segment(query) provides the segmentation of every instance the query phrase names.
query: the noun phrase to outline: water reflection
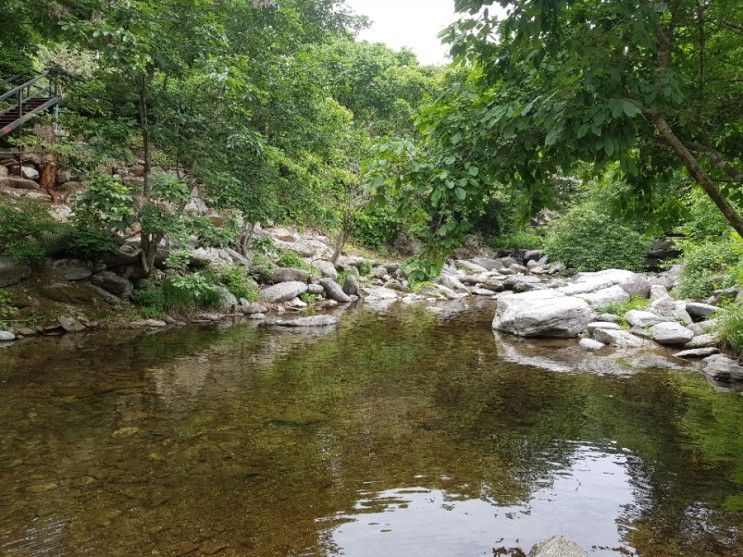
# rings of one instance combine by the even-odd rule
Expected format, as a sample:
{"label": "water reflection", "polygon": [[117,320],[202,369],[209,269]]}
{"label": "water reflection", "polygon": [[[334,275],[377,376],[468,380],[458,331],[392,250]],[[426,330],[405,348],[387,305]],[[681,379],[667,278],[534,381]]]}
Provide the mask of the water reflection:
{"label": "water reflection", "polygon": [[[341,326],[323,333],[279,330],[245,325],[227,329],[188,329],[152,335],[115,334],[21,343],[0,353],[0,555],[143,554],[180,555],[485,555],[527,552],[533,542],[561,532],[594,554],[697,556],[742,556],[743,406],[739,393],[715,393],[700,375],[681,370],[630,367],[632,373],[556,372],[509,359],[490,331],[491,308],[463,312],[459,302],[442,313],[420,307],[392,308],[384,315],[366,311],[346,315]],[[559,361],[552,346],[519,343],[517,353]]]}
{"label": "water reflection", "polygon": [[[350,512],[339,514],[332,518],[345,522],[331,530],[330,537],[333,546],[349,557],[373,557],[381,555],[431,556],[492,555],[495,549],[528,548],[545,537],[559,534],[582,541],[583,547],[593,555],[631,554],[632,550],[623,543],[622,527],[615,517],[621,516],[623,507],[634,504],[630,473],[627,467],[629,455],[605,452],[589,446],[576,446],[571,457],[571,465],[566,468],[557,467],[547,478],[539,480],[537,489],[522,504],[502,505],[488,497],[492,490],[486,485],[479,486],[481,498],[471,499],[454,485],[447,490],[416,487],[389,489],[371,493],[363,493]],[[465,486],[465,492],[471,492],[470,486]]]}

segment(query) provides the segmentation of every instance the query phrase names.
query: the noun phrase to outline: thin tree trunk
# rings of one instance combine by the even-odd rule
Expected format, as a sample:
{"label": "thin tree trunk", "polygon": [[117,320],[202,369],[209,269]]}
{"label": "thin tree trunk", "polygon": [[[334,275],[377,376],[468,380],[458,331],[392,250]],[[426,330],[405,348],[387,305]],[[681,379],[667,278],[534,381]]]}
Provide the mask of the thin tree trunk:
{"label": "thin tree trunk", "polygon": [[[141,205],[140,209],[149,203],[151,195],[150,173],[151,169],[151,144],[149,120],[149,114],[147,100],[147,75],[142,73],[139,94],[139,107],[140,125],[143,142],[144,156],[144,166],[143,183]],[[155,243],[155,238],[143,227],[140,234],[141,259],[141,263],[144,274],[148,276],[152,271],[159,238]]]}
{"label": "thin tree trunk", "polygon": [[346,214],[345,213],[341,230],[336,242],[335,250],[331,259],[332,265],[336,265],[350,234],[350,228],[351,220],[350,215]]}
{"label": "thin tree trunk", "polygon": [[743,237],[743,218],[721,193],[714,182],[705,173],[693,155],[680,139],[676,135],[661,113],[656,111],[648,111],[648,114],[662,137],[681,160],[689,172],[719,209],[734,229]]}

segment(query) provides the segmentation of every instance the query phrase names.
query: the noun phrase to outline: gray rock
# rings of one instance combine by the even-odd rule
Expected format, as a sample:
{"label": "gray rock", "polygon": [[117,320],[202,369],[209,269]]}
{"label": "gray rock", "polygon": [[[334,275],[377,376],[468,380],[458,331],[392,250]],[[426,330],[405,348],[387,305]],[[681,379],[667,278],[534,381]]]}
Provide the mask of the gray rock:
{"label": "gray rock", "polygon": [[325,290],[324,289],[320,284],[309,284],[308,287],[308,293],[310,293],[319,296],[324,295]]}
{"label": "gray rock", "polygon": [[92,268],[90,264],[86,262],[74,259],[64,259],[55,261],[52,265],[52,272],[56,278],[63,280],[75,281],[88,279],[92,274]]}
{"label": "gray rock", "polygon": [[662,298],[668,297],[668,292],[665,286],[657,284],[651,286],[650,297],[650,301],[655,301]]}
{"label": "gray rock", "polygon": [[575,543],[561,536],[554,536],[534,545],[529,553],[529,557],[587,557],[587,553]]}
{"label": "gray rock", "polygon": [[263,313],[255,313],[247,316],[248,319],[257,321],[264,320],[266,319],[266,315]]}
{"label": "gray rock", "polygon": [[642,328],[652,326],[663,321],[662,318],[652,312],[639,310],[630,310],[625,314],[624,318],[628,323],[634,327],[638,327]]}
{"label": "gray rock", "polygon": [[271,303],[279,303],[288,301],[297,297],[308,291],[308,286],[306,282],[294,281],[290,281],[277,284],[263,290],[260,296],[262,300]]}
{"label": "gray rock", "polygon": [[456,267],[466,272],[473,274],[478,274],[489,271],[486,268],[479,265],[470,261],[464,260],[458,260],[454,263]]}
{"label": "gray rock", "polygon": [[593,332],[594,339],[605,344],[621,348],[639,348],[647,345],[647,341],[636,336],[626,331],[611,329],[595,329]]}
{"label": "gray rock", "polygon": [[496,259],[485,257],[475,257],[469,260],[474,264],[484,268],[489,271],[492,271],[498,269],[503,268],[503,263]]}
{"label": "gray rock", "polygon": [[456,275],[445,272],[436,280],[439,284],[456,292],[464,292],[468,294],[469,290],[461,281]]}
{"label": "gray rock", "polygon": [[0,256],[0,287],[6,287],[17,283],[31,276],[32,270],[26,263],[18,262],[8,257]]}
{"label": "gray rock", "polygon": [[734,382],[743,381],[743,366],[738,362],[727,356],[721,354],[717,354],[708,357],[703,360],[705,365],[704,370],[705,374],[715,380],[721,382]]}
{"label": "gray rock", "polygon": [[360,291],[360,287],[358,279],[354,274],[347,274],[346,278],[342,287],[344,293],[349,296],[358,295]]}
{"label": "gray rock", "polygon": [[239,306],[239,300],[224,286],[220,285],[215,287],[215,290],[219,293],[220,297],[218,304],[218,307],[222,309],[228,309]]}
{"label": "gray rock", "polygon": [[273,284],[277,284],[289,282],[308,282],[310,279],[310,273],[302,269],[292,268],[276,268],[270,273],[269,282]]}
{"label": "gray rock", "polygon": [[702,303],[692,302],[687,303],[685,307],[687,312],[693,317],[701,319],[705,319],[719,311],[720,311],[720,308],[714,305]]}
{"label": "gray rock", "polygon": [[68,171],[58,170],[55,177],[57,187],[58,186],[70,181],[71,181],[72,177],[71,173]]}
{"label": "gray rock", "polygon": [[333,280],[336,280],[338,276],[338,272],[335,266],[332,262],[325,260],[319,259],[311,262],[312,266],[320,271],[323,277],[329,278]]}
{"label": "gray rock", "polygon": [[524,257],[524,262],[537,261],[543,258],[544,252],[541,250],[530,250],[525,252]]}
{"label": "gray rock", "polygon": [[108,292],[120,297],[125,298],[131,297],[133,289],[133,284],[128,279],[110,271],[103,271],[93,275],[90,280],[94,285],[99,287]]}
{"label": "gray rock", "polygon": [[586,301],[594,308],[608,305],[612,303],[622,303],[628,301],[630,298],[630,294],[620,286],[616,285],[610,287],[601,289],[590,293],[578,294],[576,296]]}
{"label": "gray rock", "polygon": [[382,280],[387,280],[388,274],[386,267],[385,267],[381,265],[374,267],[372,270],[372,276]]}
{"label": "gray rock", "polygon": [[705,358],[715,354],[719,353],[719,349],[712,347],[704,347],[706,348],[701,348],[685,350],[674,354],[674,357],[685,359],[698,358]]}
{"label": "gray rock", "polygon": [[691,341],[694,336],[692,331],[676,322],[661,322],[651,327],[649,333],[651,337],[657,342],[664,345],[683,345]]}
{"label": "gray rock", "polygon": [[590,323],[586,326],[586,330],[590,333],[597,329],[620,330],[620,326],[616,323],[599,321],[595,321]]}
{"label": "gray rock", "polygon": [[28,180],[39,180],[40,176],[39,172],[33,167],[25,165],[21,167],[21,173],[22,177]]}
{"label": "gray rock", "polygon": [[69,333],[80,332],[86,330],[86,326],[76,319],[72,317],[68,316],[59,316],[57,320],[59,324],[65,331]]}
{"label": "gray rock", "polygon": [[609,270],[587,273],[579,273],[574,277],[574,281],[570,285],[560,288],[561,292],[568,295],[584,294],[594,292],[614,286],[619,286],[625,290],[630,296],[635,296],[648,297],[650,290],[650,285],[646,279],[638,274],[633,272],[619,269],[609,269]]}
{"label": "gray rock", "polygon": [[18,189],[36,190],[39,189],[39,185],[35,182],[31,180],[25,178],[13,176],[0,177],[0,186]]}
{"label": "gray rock", "polygon": [[716,319],[707,319],[709,320],[691,324],[686,327],[691,330],[697,335],[704,335],[713,332],[718,326],[720,322]]}
{"label": "gray rock", "polygon": [[16,339],[16,335],[13,333],[9,331],[0,330],[0,342],[8,342],[13,341]]}
{"label": "gray rock", "polygon": [[471,294],[475,295],[476,296],[492,296],[496,293],[493,291],[485,288],[479,287],[475,287],[470,289]]}
{"label": "gray rock", "polygon": [[557,337],[564,338],[577,337],[595,317],[595,312],[585,301],[575,297],[565,296],[553,290],[537,290],[529,292],[502,296],[498,299],[496,311],[492,325],[494,329],[525,337]]}
{"label": "gray rock", "polygon": [[248,267],[250,266],[250,262],[248,258],[244,256],[235,250],[226,246],[223,251],[232,258],[234,262]]}
{"label": "gray rock", "polygon": [[598,314],[595,320],[599,322],[608,322],[617,323],[620,321],[620,317],[614,314],[608,313]]}
{"label": "gray rock", "polygon": [[368,290],[366,298],[369,299],[390,300],[398,298],[398,293],[394,290],[379,286],[373,287]]}
{"label": "gray rock", "polygon": [[329,315],[318,315],[314,316],[302,317],[294,319],[278,319],[267,324],[286,327],[299,327],[303,328],[316,327],[328,327],[337,325],[339,321],[337,317]]}
{"label": "gray rock", "polygon": [[134,321],[130,323],[130,326],[134,328],[143,328],[156,329],[163,328],[167,327],[167,323],[164,321],[153,319],[146,319],[144,320]]}
{"label": "gray rock", "polygon": [[702,334],[694,337],[691,341],[684,345],[685,348],[690,349],[697,349],[702,348],[715,347],[719,345],[721,340],[718,334],[712,333]]}
{"label": "gray rock", "polygon": [[324,289],[327,298],[342,303],[350,303],[351,299],[335,281],[329,278],[320,279],[320,284]]}
{"label": "gray rock", "polygon": [[580,347],[586,350],[592,351],[596,351],[600,350],[606,346],[605,344],[594,339],[588,338],[582,338],[579,343]]}
{"label": "gray rock", "polygon": [[707,301],[708,304],[715,305],[719,304],[723,300],[732,300],[736,299],[739,295],[741,291],[737,287],[732,287],[714,291],[711,297]]}
{"label": "gray rock", "polygon": [[668,297],[657,299],[651,303],[651,311],[664,319],[668,321],[679,321],[688,326],[694,322],[686,310],[686,302],[677,302],[669,296]]}
{"label": "gray rock", "polygon": [[265,313],[266,309],[263,305],[256,303],[247,303],[243,304],[241,300],[240,310],[243,314],[248,315],[252,315],[256,314]]}

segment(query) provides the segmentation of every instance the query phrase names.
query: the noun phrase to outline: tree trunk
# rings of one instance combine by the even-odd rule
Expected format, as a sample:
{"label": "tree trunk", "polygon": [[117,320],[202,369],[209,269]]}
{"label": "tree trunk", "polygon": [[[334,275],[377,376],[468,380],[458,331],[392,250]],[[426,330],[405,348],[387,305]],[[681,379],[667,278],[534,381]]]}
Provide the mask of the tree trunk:
{"label": "tree trunk", "polygon": [[334,253],[331,259],[332,265],[336,265],[350,234],[351,219],[349,214],[345,214],[344,217],[342,227],[336,242],[335,249]]}
{"label": "tree trunk", "polygon": [[[144,153],[144,166],[142,196],[140,202],[140,210],[149,203],[151,195],[150,177],[151,163],[151,144],[147,98],[147,75],[142,73],[139,94],[139,111],[140,127],[142,136]],[[157,245],[153,246],[155,238],[143,227],[140,233],[140,240],[141,254],[140,256],[142,268],[145,276],[149,276],[153,268]]]}
{"label": "tree trunk", "polygon": [[743,237],[743,218],[722,194],[714,182],[705,173],[691,152],[675,134],[670,126],[661,113],[650,110],[649,115],[662,137],[681,160],[689,172],[719,209],[737,233]]}

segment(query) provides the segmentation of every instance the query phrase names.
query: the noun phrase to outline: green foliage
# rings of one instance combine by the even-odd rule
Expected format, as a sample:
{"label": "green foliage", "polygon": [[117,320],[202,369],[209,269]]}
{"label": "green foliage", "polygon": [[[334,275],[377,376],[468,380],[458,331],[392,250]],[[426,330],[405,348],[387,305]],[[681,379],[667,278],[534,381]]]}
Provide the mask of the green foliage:
{"label": "green foliage", "polygon": [[5,329],[9,328],[9,324],[6,320],[11,318],[18,314],[18,309],[13,305],[11,295],[7,292],[0,289],[0,329]]}
{"label": "green foliage", "polygon": [[269,277],[273,271],[274,266],[267,255],[260,253],[254,253],[251,260],[250,269],[250,274],[259,281]]}
{"label": "green foliage", "polygon": [[305,292],[299,296],[300,300],[309,305],[311,305],[317,302],[320,298],[318,295],[309,292]]}
{"label": "green foliage", "polygon": [[545,243],[545,239],[537,233],[530,231],[523,231],[499,236],[492,236],[487,239],[487,244],[494,248],[515,249],[523,249],[530,250],[543,248]]}
{"label": "green foliage", "polygon": [[112,236],[122,231],[135,222],[136,211],[134,204],[134,196],[128,187],[120,180],[110,176],[95,174],[86,184],[86,188],[81,194],[74,197],[73,206],[75,213],[74,223],[78,228],[89,231]]}
{"label": "green foliage", "polygon": [[287,268],[308,269],[309,267],[303,258],[296,252],[292,250],[280,250],[277,260],[277,264],[281,267]]}
{"label": "green foliage", "polygon": [[718,240],[725,241],[730,234],[731,230],[730,225],[720,213],[717,208],[701,190],[695,188],[685,196],[683,200],[688,213],[687,217],[681,228],[681,230],[687,239],[693,242],[701,242]]}
{"label": "green foliage", "polygon": [[392,206],[387,205],[375,205],[355,214],[351,227],[351,234],[358,244],[369,249],[380,250],[387,248],[395,242],[402,227],[403,223]]}
{"label": "green foliage", "polygon": [[220,294],[216,287],[215,281],[205,273],[193,273],[184,275],[178,275],[166,278],[161,284],[151,284],[140,290],[135,294],[134,301],[142,307],[143,315],[150,316],[160,315],[167,312],[180,312],[214,308],[220,303]]}
{"label": "green foliage", "polygon": [[440,274],[443,267],[443,259],[431,259],[424,256],[414,256],[403,261],[401,268],[402,273],[406,276],[411,286],[421,283],[429,281],[436,277]]}
{"label": "green foliage", "polygon": [[191,257],[189,252],[185,250],[174,250],[170,252],[165,260],[165,265],[170,268],[178,270],[186,270],[189,266],[191,261]]}
{"label": "green foliage", "polygon": [[235,265],[226,269],[220,271],[217,275],[217,280],[222,284],[235,296],[239,299],[243,298],[250,302],[258,301],[258,288],[256,283],[249,275],[245,267]]}
{"label": "green foliage", "polygon": [[616,315],[623,318],[623,317],[628,311],[635,310],[647,310],[650,306],[650,301],[646,298],[634,296],[625,302],[614,302],[601,307],[597,309],[597,313],[608,313]]}
{"label": "green foliage", "polygon": [[582,271],[595,271],[611,268],[621,268],[631,270],[642,270],[651,243],[647,239],[632,229],[623,225],[590,204],[581,204],[572,208],[555,223],[551,231],[545,247],[548,254],[552,260],[561,262],[571,269]]}
{"label": "green foliage", "polygon": [[364,277],[370,275],[372,271],[373,267],[369,261],[363,260],[357,266],[360,276]]}
{"label": "green foliage", "polygon": [[677,290],[678,296],[686,298],[701,299],[708,297],[717,289],[726,288],[737,284],[743,286],[743,241],[733,233],[729,238],[700,243],[686,242],[683,246],[683,254],[681,258],[682,269],[679,286]]}
{"label": "green foliage", "polygon": [[32,201],[20,201],[16,202],[2,199],[0,203],[0,254],[6,255],[15,259],[38,258],[45,256],[52,245],[56,234],[61,231],[61,227],[49,216],[46,206],[40,203]]}
{"label": "green foliage", "polygon": [[269,236],[255,236],[250,243],[250,249],[253,253],[265,256],[275,251],[275,245],[273,239]]}
{"label": "green foliage", "polygon": [[725,345],[737,354],[743,354],[743,303],[739,302],[729,307],[719,317],[719,330],[720,337]]}

